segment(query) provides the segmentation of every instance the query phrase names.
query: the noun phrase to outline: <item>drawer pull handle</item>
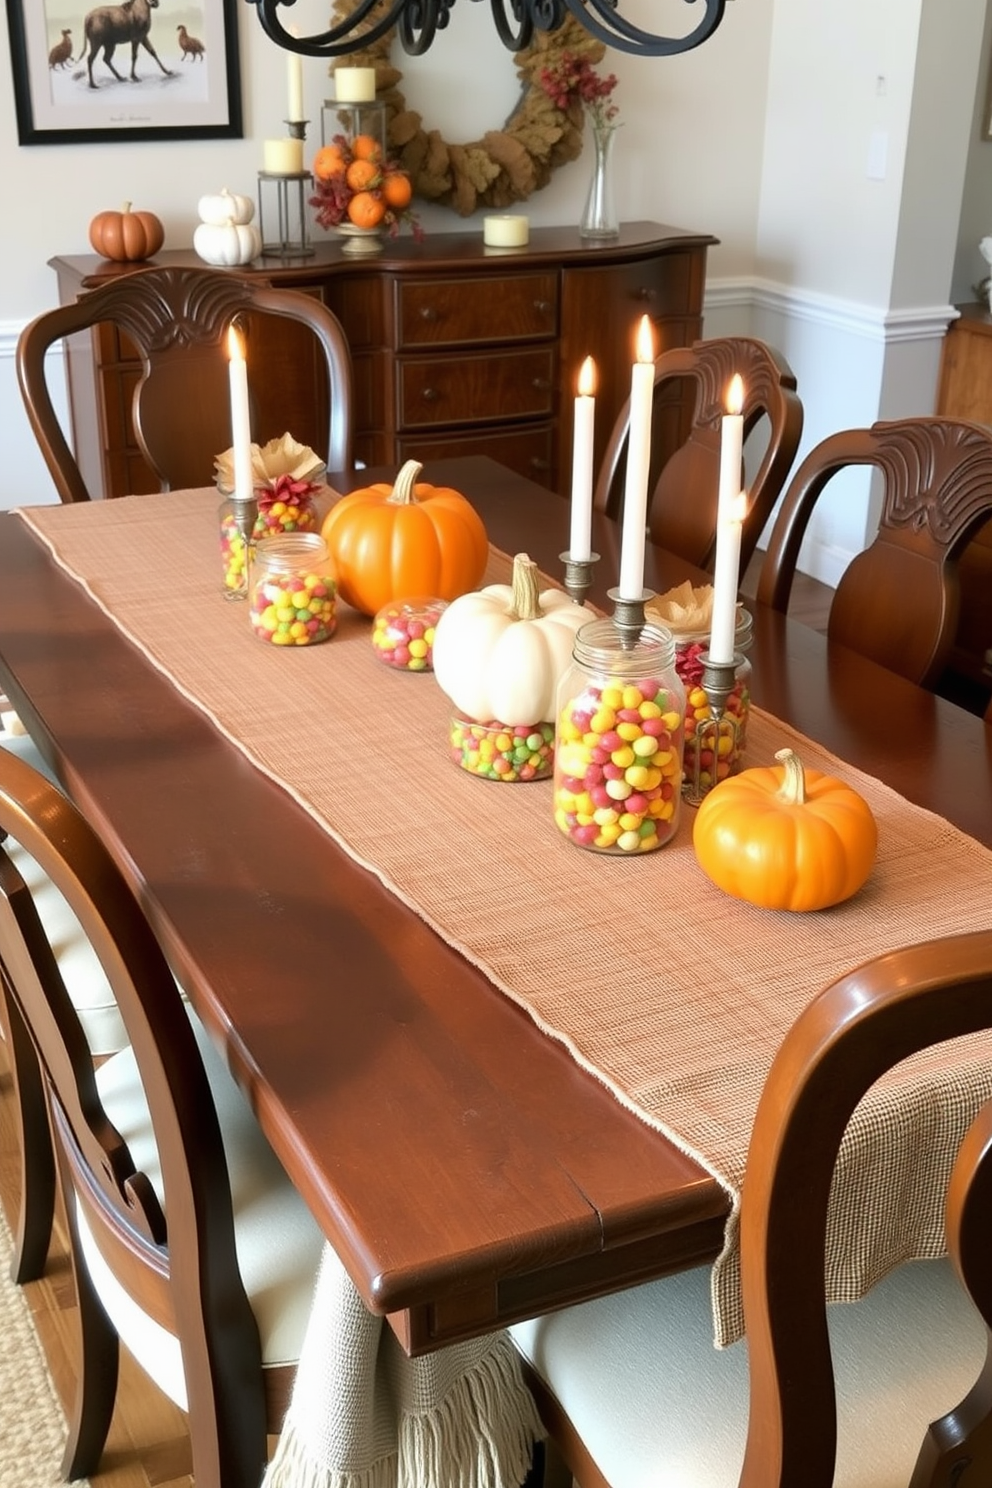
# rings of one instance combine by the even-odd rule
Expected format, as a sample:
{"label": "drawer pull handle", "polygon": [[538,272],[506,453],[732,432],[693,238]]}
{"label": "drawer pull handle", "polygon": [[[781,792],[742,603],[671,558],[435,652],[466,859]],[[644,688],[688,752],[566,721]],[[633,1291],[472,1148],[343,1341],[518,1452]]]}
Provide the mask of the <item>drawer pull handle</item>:
{"label": "drawer pull handle", "polygon": [[643,302],[651,301],[657,298],[657,291],[653,288],[643,286],[635,293],[635,298]]}
{"label": "drawer pull handle", "polygon": [[420,317],[426,322],[435,322],[438,318],[438,314],[437,310],[429,306],[425,306],[420,308]]}
{"label": "drawer pull handle", "polygon": [[543,472],[550,468],[550,463],[546,458],[536,457],[531,457],[529,462],[532,469]]}
{"label": "drawer pull handle", "polygon": [[426,387],[422,393],[422,399],[426,402],[436,402],[439,396],[439,392],[433,387]]}
{"label": "drawer pull handle", "polygon": [[551,385],[548,379],[540,377],[534,377],[532,380],[532,386],[537,390],[546,391]]}
{"label": "drawer pull handle", "polygon": [[535,308],[542,314],[547,314],[551,312],[553,308],[552,303],[545,300],[535,300],[534,303]]}

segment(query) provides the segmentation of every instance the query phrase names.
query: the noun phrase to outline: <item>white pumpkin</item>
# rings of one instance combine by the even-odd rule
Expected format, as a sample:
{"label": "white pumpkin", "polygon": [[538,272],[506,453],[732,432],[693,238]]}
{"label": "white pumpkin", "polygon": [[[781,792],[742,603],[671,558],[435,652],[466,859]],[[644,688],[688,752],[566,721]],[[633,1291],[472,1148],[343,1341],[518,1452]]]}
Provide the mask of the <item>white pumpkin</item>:
{"label": "white pumpkin", "polygon": [[196,252],[205,262],[217,266],[234,266],[246,264],[261,253],[262,243],[259,229],[252,224],[240,225],[229,220],[221,224],[200,223],[194,231],[193,245]]}
{"label": "white pumpkin", "polygon": [[201,221],[206,224],[220,226],[231,220],[238,225],[245,225],[252,221],[255,211],[255,203],[251,197],[230,192],[225,186],[219,194],[205,195],[200,198],[198,204],[198,215]]}
{"label": "white pumpkin", "polygon": [[538,591],[538,566],[525,553],[514,557],[511,585],[491,585],[452,600],[437,623],[433,647],[434,677],[463,717],[478,722],[498,721],[510,727],[553,720],[558,684],[571,662],[575,635],[581,626],[599,617],[588,606],[574,604],[565,593],[555,590]]}

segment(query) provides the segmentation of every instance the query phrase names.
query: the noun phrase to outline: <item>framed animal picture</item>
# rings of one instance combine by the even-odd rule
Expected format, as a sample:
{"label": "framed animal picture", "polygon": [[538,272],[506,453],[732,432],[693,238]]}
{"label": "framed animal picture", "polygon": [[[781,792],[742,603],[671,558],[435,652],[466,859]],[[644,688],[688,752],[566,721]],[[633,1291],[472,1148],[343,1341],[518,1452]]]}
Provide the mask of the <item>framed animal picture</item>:
{"label": "framed animal picture", "polygon": [[154,138],[241,138],[243,131],[235,0],[128,0],[104,5],[90,0],[6,0],[19,140],[22,145],[130,141]]}

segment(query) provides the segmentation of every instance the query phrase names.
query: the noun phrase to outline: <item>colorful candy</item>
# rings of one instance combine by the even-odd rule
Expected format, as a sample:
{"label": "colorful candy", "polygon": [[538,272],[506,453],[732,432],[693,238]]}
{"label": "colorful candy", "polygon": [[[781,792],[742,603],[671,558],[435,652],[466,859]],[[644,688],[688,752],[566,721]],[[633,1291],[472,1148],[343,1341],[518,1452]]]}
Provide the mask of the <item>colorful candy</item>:
{"label": "colorful candy", "polygon": [[446,601],[435,598],[418,598],[396,601],[383,607],[375,616],[371,638],[378,658],[388,666],[413,672],[427,672],[433,669],[433,646],[435,625],[446,606]]}
{"label": "colorful candy", "polygon": [[680,800],[683,743],[681,698],[657,679],[628,680],[610,676],[602,687],[590,682],[562,708],[558,722],[554,774],[554,818],[560,830],[579,846],[616,854],[646,853],[663,845],[675,834]]}
{"label": "colorful candy", "polygon": [[[708,643],[700,641],[676,647],[676,669],[686,688],[687,697],[685,722],[684,777],[685,788],[692,794],[705,792],[715,784],[740,768],[745,745],[750,701],[750,663],[744,658],[739,659],[734,688],[726,700],[723,716],[717,727],[713,727],[710,703],[702,684],[702,655],[708,648]],[[697,779],[697,736],[699,741]]]}
{"label": "colorful candy", "polygon": [[[258,540],[290,533],[316,530],[318,526],[317,510],[311,495],[288,500],[270,499],[263,493],[258,500],[258,509],[252,532],[252,553]],[[225,501],[221,508],[220,531],[220,545],[225,589],[234,592],[243,591],[245,582],[245,546],[230,501]]]}
{"label": "colorful candy", "polygon": [[272,644],[282,646],[302,646],[327,640],[336,630],[336,585],[334,579],[326,574],[311,572],[294,571],[271,571],[253,580],[249,611],[250,620],[256,635]]}
{"label": "colorful candy", "polygon": [[554,727],[549,721],[532,725],[506,726],[497,721],[479,723],[452,717],[450,731],[451,758],[463,769],[473,774],[508,783],[545,778],[551,774],[554,760]]}

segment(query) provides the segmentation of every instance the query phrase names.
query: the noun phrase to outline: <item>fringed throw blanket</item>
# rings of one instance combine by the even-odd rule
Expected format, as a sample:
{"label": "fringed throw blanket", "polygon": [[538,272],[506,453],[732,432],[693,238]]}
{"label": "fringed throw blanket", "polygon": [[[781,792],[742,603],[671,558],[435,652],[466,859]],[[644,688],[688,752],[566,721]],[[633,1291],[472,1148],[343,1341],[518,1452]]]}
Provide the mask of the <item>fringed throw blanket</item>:
{"label": "fringed throw blanket", "polygon": [[529,1469],[533,1442],[543,1434],[531,1397],[522,1381],[519,1360],[506,1333],[500,1332],[413,1361],[405,1355],[387,1322],[367,1311],[334,1251],[328,1245],[324,1254],[292,1399],[277,1450],[265,1476],[263,1488],[519,1488]]}

